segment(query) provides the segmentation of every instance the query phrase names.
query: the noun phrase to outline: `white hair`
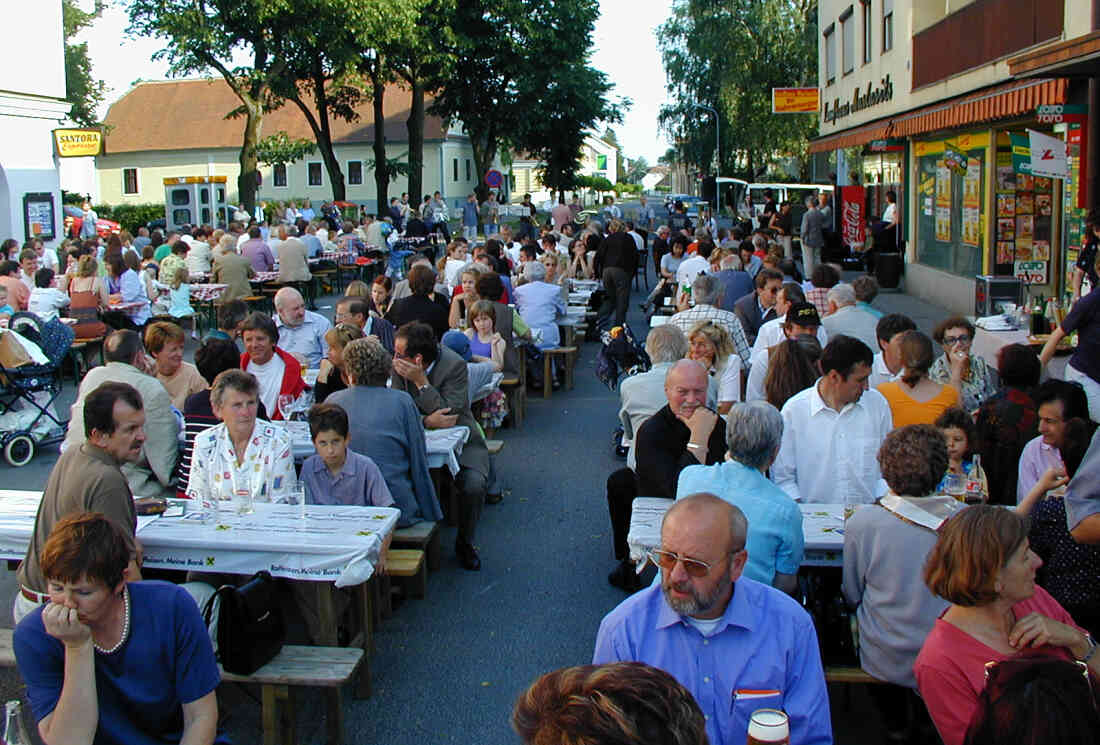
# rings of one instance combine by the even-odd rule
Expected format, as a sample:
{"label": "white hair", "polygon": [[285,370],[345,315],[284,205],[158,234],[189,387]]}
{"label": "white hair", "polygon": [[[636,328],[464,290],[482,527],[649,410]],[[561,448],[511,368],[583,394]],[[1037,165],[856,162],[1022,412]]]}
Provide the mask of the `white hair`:
{"label": "white hair", "polygon": [[840,283],[829,289],[827,296],[827,301],[831,303],[835,303],[838,308],[855,304],[857,300],[854,289],[851,284],[845,283]]}

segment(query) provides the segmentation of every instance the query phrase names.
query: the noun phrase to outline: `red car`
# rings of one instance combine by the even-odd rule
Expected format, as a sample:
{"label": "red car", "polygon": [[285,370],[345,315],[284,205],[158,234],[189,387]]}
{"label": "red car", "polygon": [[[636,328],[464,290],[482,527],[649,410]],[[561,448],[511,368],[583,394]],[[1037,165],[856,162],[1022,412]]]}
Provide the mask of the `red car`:
{"label": "red car", "polygon": [[[64,232],[66,236],[75,239],[79,237],[80,232],[83,221],[83,209],[72,205],[63,205],[64,219]],[[110,235],[120,233],[121,225],[117,222],[97,217],[96,224],[97,235],[101,238],[106,238]]]}

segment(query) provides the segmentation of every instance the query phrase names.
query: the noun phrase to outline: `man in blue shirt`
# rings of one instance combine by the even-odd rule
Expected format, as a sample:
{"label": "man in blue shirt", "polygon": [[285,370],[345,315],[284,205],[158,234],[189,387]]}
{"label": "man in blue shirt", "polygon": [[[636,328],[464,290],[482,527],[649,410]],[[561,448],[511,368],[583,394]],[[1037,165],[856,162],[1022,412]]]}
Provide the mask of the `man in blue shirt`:
{"label": "man in blue shirt", "polygon": [[274,298],[274,305],[277,315],[275,320],[279,335],[278,346],[298,359],[302,366],[309,369],[316,369],[320,367],[320,363],[328,354],[328,344],[324,336],[332,326],[328,319],[315,312],[306,310],[302,295],[293,287],[284,287],[277,292]]}
{"label": "man in blue shirt", "polygon": [[638,660],[668,672],[693,694],[704,714],[710,745],[739,745],[747,740],[748,719],[759,708],[783,709],[790,719],[790,741],[802,745],[832,744],[829,703],[815,630],[808,614],[791,598],[777,590],[741,576],[748,556],[745,547],[747,522],[739,509],[711,494],[696,494],[677,501],[667,512],[662,525],[661,548],[650,552],[650,558],[661,567],[661,581],[630,597],[604,618],[597,635],[593,664]]}
{"label": "man in blue shirt", "polygon": [[694,465],[681,470],[677,491],[677,500],[699,492],[714,494],[739,508],[749,521],[746,547],[748,554],[743,576],[775,587],[793,595],[798,589],[797,574],[805,552],[801,510],[791,498],[764,475],[778,453],[783,430],[782,416],[775,407],[763,401],[735,404],[728,414],[726,429],[727,454],[725,462],[713,466]]}

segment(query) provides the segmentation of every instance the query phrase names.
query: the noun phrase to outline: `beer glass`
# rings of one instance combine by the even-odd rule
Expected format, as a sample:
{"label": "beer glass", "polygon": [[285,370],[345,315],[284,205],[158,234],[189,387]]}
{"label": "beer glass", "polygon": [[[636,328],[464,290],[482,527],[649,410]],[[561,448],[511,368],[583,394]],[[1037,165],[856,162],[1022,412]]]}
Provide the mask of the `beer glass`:
{"label": "beer glass", "polygon": [[747,745],[788,745],[790,741],[788,716],[783,711],[776,709],[764,708],[754,711],[750,718],[748,729]]}

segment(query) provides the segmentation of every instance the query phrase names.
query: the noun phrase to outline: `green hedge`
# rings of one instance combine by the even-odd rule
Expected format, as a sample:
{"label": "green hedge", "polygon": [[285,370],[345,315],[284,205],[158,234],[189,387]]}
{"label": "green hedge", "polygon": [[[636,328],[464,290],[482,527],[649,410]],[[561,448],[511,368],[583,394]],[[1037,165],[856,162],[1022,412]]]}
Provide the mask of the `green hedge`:
{"label": "green hedge", "polygon": [[146,226],[151,221],[165,218],[165,208],[164,204],[109,205],[103,204],[94,206],[95,211],[99,217],[117,222],[127,231],[136,236],[138,228]]}

